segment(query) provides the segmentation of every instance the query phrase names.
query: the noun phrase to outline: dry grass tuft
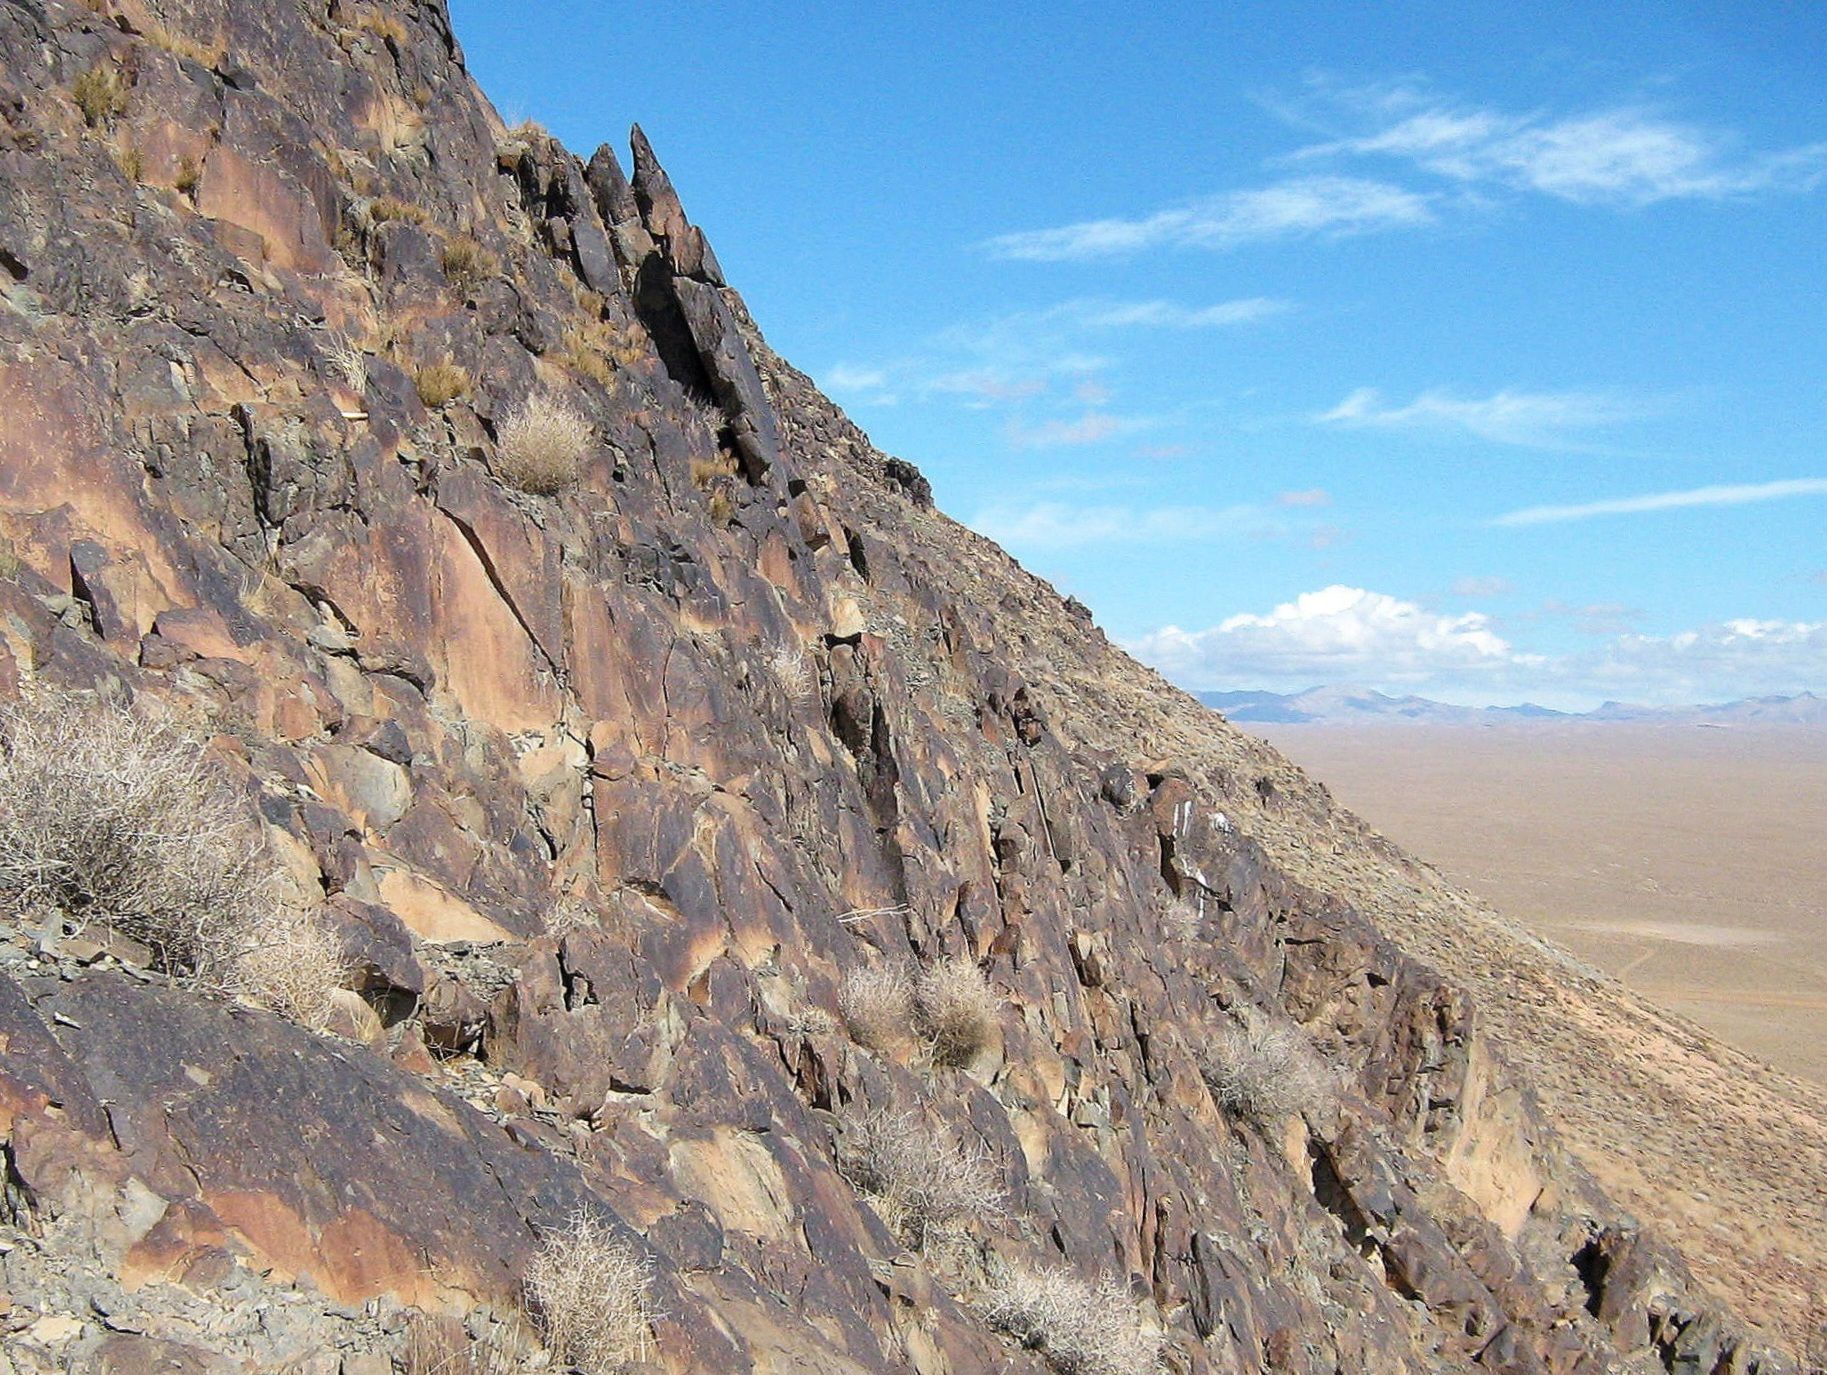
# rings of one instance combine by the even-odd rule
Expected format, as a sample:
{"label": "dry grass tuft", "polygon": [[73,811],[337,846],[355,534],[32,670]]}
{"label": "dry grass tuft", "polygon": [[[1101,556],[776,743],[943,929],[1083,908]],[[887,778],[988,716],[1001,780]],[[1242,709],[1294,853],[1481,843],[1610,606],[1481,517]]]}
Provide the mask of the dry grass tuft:
{"label": "dry grass tuft", "polygon": [[247,947],[237,958],[232,977],[234,990],[294,1022],[321,1031],[332,1013],[331,991],[342,986],[349,972],[338,937],[317,911],[280,906],[269,908],[248,932]]}
{"label": "dry grass tuft", "polygon": [[838,995],[838,1009],[846,1030],[857,1044],[877,1053],[887,1053],[908,1041],[913,1024],[913,982],[904,968],[897,964],[877,967],[859,966],[844,976]]}
{"label": "dry grass tuft", "polygon": [[601,1219],[581,1210],[571,1216],[562,1228],[546,1233],[540,1250],[527,1270],[525,1285],[528,1307],[555,1361],[587,1375],[608,1375],[647,1355],[653,1311],[648,1294],[652,1263],[629,1244],[619,1241]]}
{"label": "dry grass tuft", "polygon": [[561,362],[581,375],[591,377],[607,388],[615,385],[617,370],[635,368],[649,357],[651,346],[645,330],[637,323],[622,327],[598,318],[566,329],[562,350],[557,356]]}
{"label": "dry grass tuft", "polygon": [[338,335],[332,339],[323,351],[325,366],[358,398],[366,393],[369,380],[366,353],[352,341]]}
{"label": "dry grass tuft", "polygon": [[440,408],[467,394],[472,386],[471,374],[448,359],[419,368],[415,375],[415,384],[422,403],[432,409]]}
{"label": "dry grass tuft", "polygon": [[1000,1003],[975,962],[963,956],[941,961],[921,974],[913,989],[915,1018],[929,1043],[934,1064],[954,1067],[969,1064],[991,1041]]}
{"label": "dry grass tuft", "polygon": [[150,43],[182,59],[188,60],[213,71],[220,65],[226,55],[227,47],[225,40],[219,37],[205,44],[156,22],[147,26],[143,35]]}
{"label": "dry grass tuft", "polygon": [[870,1115],[851,1125],[839,1161],[840,1170],[873,1205],[886,1224],[912,1249],[922,1249],[931,1237],[962,1232],[972,1219],[991,1220],[1001,1215],[1005,1196],[996,1164],[981,1146],[967,1146],[947,1129],[931,1124],[917,1112],[881,1112]]}
{"label": "dry grass tuft", "polygon": [[429,222],[429,214],[423,207],[391,196],[384,196],[371,201],[368,206],[368,217],[371,223],[402,222],[422,226]]}
{"label": "dry grass tuft", "polygon": [[126,111],[129,86],[120,70],[107,62],[101,62],[80,75],[72,85],[72,96],[89,127],[98,128],[109,124]]}
{"label": "dry grass tuft", "polygon": [[1124,1286],[1111,1277],[1092,1283],[1068,1268],[1032,1269],[1021,1267],[1003,1271],[980,1310],[987,1325],[1039,1353],[1058,1375],[1152,1375],[1159,1370],[1163,1336],[1144,1325],[1137,1305]]}
{"label": "dry grass tuft", "polygon": [[809,700],[818,691],[819,677],[812,658],[802,645],[783,645],[769,657],[769,671],[779,684],[787,700],[793,704]]}
{"label": "dry grass tuft", "polygon": [[408,1321],[401,1361],[405,1375],[515,1375],[533,1368],[526,1342],[509,1328],[493,1327],[484,1338],[472,1337],[461,1320],[453,1316],[417,1313]]}
{"label": "dry grass tuft", "polygon": [[358,31],[370,33],[398,47],[405,45],[408,36],[403,23],[395,16],[372,10],[366,10],[356,20],[355,27]]}
{"label": "dry grass tuft", "polygon": [[528,396],[504,421],[499,432],[494,467],[500,479],[521,491],[539,495],[554,495],[575,483],[595,437],[592,425],[567,399],[547,391]]}
{"label": "dry grass tuft", "polygon": [[1338,1080],[1322,1062],[1306,1033],[1290,1021],[1275,1019],[1255,1008],[1245,1007],[1239,1021],[1228,1023],[1217,1032],[1201,1059],[1201,1069],[1216,1102],[1224,1110],[1243,1114],[1271,1126],[1294,1114],[1325,1111],[1337,1098]]}
{"label": "dry grass tuft", "polygon": [[254,817],[202,740],[161,711],[111,704],[85,694],[44,692],[0,711],[0,904],[15,912],[55,909],[77,925],[103,924],[151,947],[159,968],[220,988],[232,982],[235,964],[271,911],[277,870]]}
{"label": "dry grass tuft", "polygon": [[443,246],[441,257],[443,269],[449,282],[460,291],[467,293],[472,292],[500,272],[500,259],[472,235],[460,234],[450,238]]}

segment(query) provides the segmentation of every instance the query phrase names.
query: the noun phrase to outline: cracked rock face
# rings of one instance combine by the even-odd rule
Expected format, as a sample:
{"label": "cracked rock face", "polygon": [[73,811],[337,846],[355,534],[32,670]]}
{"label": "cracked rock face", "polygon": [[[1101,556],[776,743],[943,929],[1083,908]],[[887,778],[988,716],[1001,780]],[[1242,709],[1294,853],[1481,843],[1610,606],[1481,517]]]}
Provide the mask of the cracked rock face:
{"label": "cracked rock face", "polygon": [[[1069,1355],[1017,1346],[981,1316],[1019,1272],[1054,1267],[1121,1286],[1172,1371],[1780,1369],[1567,1156],[1464,994],[1320,886],[1290,878],[1226,809],[1241,780],[1163,752],[1149,714],[1169,691],[1112,651],[1084,614],[938,513],[917,469],[881,455],[764,343],[639,130],[629,177],[607,147],[584,163],[535,128],[506,130],[469,80],[441,4],[327,5],[284,0],[0,0],[0,676],[7,685],[133,692],[206,721],[294,885],[322,903],[362,1001],[329,1039],[0,917],[0,1134],[6,1169],[2,1369],[260,1369],[285,1360],[373,1375],[401,1350],[406,1309],[511,1315],[540,1238],[581,1208],[602,1214],[653,1263],[652,1362],[666,1371],[1039,1371]],[[841,1162],[861,1120],[902,1113],[992,1170],[1002,1204],[918,1237]],[[545,497],[503,483],[502,420],[537,392],[559,394],[589,422],[574,481]],[[1246,1014],[1294,1044],[1312,1089],[1255,1114],[1215,1091],[1212,1049]],[[931,983],[881,1039],[858,1032],[859,973],[948,968],[978,991],[942,1013]],[[1031,676],[1016,649],[1038,618],[1069,627],[1066,658]],[[121,99],[78,101],[100,71]]]}

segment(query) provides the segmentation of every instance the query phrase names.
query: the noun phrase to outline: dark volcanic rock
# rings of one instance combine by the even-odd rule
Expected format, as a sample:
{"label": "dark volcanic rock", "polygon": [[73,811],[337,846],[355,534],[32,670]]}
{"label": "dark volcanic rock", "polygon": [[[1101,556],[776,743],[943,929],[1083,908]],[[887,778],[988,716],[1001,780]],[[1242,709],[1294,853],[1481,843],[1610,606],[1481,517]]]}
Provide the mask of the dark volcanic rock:
{"label": "dark volcanic rock", "polygon": [[[322,898],[359,990],[386,1025],[369,1047],[337,1042],[164,982],[37,949],[20,913],[0,913],[0,1122],[10,1219],[41,1259],[149,1296],[141,1327],[106,1338],[89,1317],[40,1330],[103,1368],[195,1367],[209,1334],[155,1309],[161,1292],[200,1294],[232,1318],[251,1283],[374,1317],[400,1304],[508,1310],[543,1232],[582,1206],[619,1218],[655,1259],[655,1360],[668,1371],[1042,1370],[977,1316],[1010,1267],[1064,1266],[1127,1288],[1174,1371],[1774,1369],[1567,1157],[1459,989],[1397,947],[1349,904],[1281,872],[1225,799],[1276,799],[1274,782],[1163,757],[1155,688],[1074,609],[939,514],[917,469],[881,455],[764,343],[638,129],[630,180],[607,148],[585,165],[537,129],[506,130],[463,72],[443,6],[180,0],[164,6],[0,5],[0,532],[0,682],[143,693],[209,725],[295,888]],[[839,1145],[873,1111],[913,1112],[985,1155],[1007,1194],[920,1255],[839,1167]],[[992,1002],[961,1055],[851,1039],[837,1015],[859,969],[978,969]],[[1245,1007],[1311,1042],[1330,1088],[1268,1122],[1222,1108],[1204,1082],[1211,1045]],[[561,394],[591,427],[574,482],[543,496],[501,481],[504,421],[537,389]],[[71,86],[97,68],[119,74],[122,108],[85,117]],[[400,1347],[393,1328],[335,1339],[343,1372]],[[1064,662],[1038,663],[1024,648],[1037,617],[1068,627]],[[277,1364],[279,1338],[238,1337],[237,1359]]]}

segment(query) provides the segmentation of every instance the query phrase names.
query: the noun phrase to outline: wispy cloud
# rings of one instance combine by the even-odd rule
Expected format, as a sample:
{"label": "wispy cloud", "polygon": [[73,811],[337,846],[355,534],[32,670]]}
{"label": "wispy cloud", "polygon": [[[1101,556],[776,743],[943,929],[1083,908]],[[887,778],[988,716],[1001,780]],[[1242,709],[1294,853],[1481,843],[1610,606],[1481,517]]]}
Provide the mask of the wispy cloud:
{"label": "wispy cloud", "polygon": [[1177,543],[1235,537],[1251,530],[1263,522],[1263,511],[1249,504],[1218,508],[1192,505],[1139,508],[1123,505],[1077,505],[1048,501],[1021,507],[1002,506],[983,509],[967,523],[972,529],[1016,551],[1050,552],[1099,544]]}
{"label": "wispy cloud", "polygon": [[1480,599],[1504,595],[1513,590],[1513,582],[1500,576],[1462,576],[1454,581],[1450,590],[1454,597]]}
{"label": "wispy cloud", "polygon": [[1321,91],[1322,115],[1358,125],[1355,131],[1297,151],[1289,161],[1305,162],[1378,157],[1402,160],[1423,171],[1466,185],[1482,184],[1541,194],[1576,203],[1639,206],[1674,199],[1719,199],[1765,192],[1804,192],[1827,178],[1827,141],[1763,153],[1741,149],[1741,140],[1726,131],[1676,119],[1639,103],[1624,103],[1576,113],[1512,112],[1450,100],[1424,88],[1410,86]]}
{"label": "wispy cloud", "polygon": [[1227,249],[1254,242],[1320,236],[1333,238],[1429,223],[1434,218],[1430,197],[1385,182],[1355,177],[1325,175],[1292,178],[1265,186],[1213,196],[1137,218],[1108,218],[994,236],[981,246],[995,257],[1030,261],[1076,261],[1126,257],[1151,248]]}
{"label": "wispy cloud", "polygon": [[1073,298],[1046,308],[1013,312],[951,326],[928,337],[914,351],[892,361],[843,361],[826,370],[820,380],[833,395],[846,402],[891,406],[903,399],[951,398],[978,409],[1016,404],[1049,391],[1056,383],[1069,385],[1079,401],[1096,406],[1109,399],[1109,388],[1094,376],[1112,365],[1102,348],[1127,332],[1235,330],[1291,311],[1293,302],[1257,295],[1199,305],[1160,299]]}
{"label": "wispy cloud", "polygon": [[1457,397],[1441,389],[1428,390],[1404,405],[1387,404],[1377,388],[1356,389],[1331,410],[1314,417],[1316,423],[1375,429],[1441,429],[1465,432],[1494,443],[1550,448],[1564,441],[1571,431],[1600,427],[1645,414],[1645,404],[1612,393],[1589,391],[1528,392],[1508,388],[1485,398]]}
{"label": "wispy cloud", "polygon": [[1329,506],[1333,501],[1329,492],[1320,488],[1285,491],[1277,495],[1276,502],[1279,506],[1297,508],[1313,508]]}
{"label": "wispy cloud", "polygon": [[1493,518],[1489,523],[1498,526],[1523,526],[1581,520],[1605,516],[1638,514],[1697,507],[1730,506],[1802,497],[1827,495],[1827,478],[1804,478],[1753,484],[1714,485],[1692,489],[1564,505],[1545,505],[1519,509]]}
{"label": "wispy cloud", "polygon": [[1128,417],[1093,411],[1074,419],[1055,419],[1034,424],[1012,419],[1004,429],[1008,439],[1016,448],[1055,448],[1093,445],[1149,426],[1154,422],[1148,417]]}

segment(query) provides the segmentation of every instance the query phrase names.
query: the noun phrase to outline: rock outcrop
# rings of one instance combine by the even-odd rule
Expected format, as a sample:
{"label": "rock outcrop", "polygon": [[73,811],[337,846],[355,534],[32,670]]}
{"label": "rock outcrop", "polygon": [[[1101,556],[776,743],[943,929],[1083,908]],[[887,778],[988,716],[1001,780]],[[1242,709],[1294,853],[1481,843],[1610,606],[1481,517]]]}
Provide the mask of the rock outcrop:
{"label": "rock outcrop", "polygon": [[[1310,875],[1299,881],[1248,833],[1275,786],[1220,771],[1148,715],[1192,708],[1113,650],[1081,614],[937,511],[917,469],[881,454],[764,343],[638,129],[629,177],[608,147],[583,163],[534,126],[505,130],[467,76],[443,6],[266,0],[0,0],[0,680],[165,700],[209,724],[296,889],[325,904],[371,1016],[318,1036],[6,913],[0,968],[0,1135],[6,1169],[0,1368],[387,1370],[411,1307],[491,1322],[513,1312],[540,1239],[582,1207],[606,1216],[653,1264],[653,1364],[683,1371],[1041,1371],[1050,1352],[1019,1347],[982,1316],[1012,1276],[1055,1265],[1123,1286],[1172,1371],[1774,1371],[1784,1367],[1581,1170],[1483,1028],[1476,1002]],[[858,1122],[908,1112],[994,1165],[1004,1204],[918,1247],[843,1161]],[[856,1035],[857,973],[949,965],[980,970],[996,1009],[957,1054]],[[1324,1071],[1293,1111],[1251,1116],[1213,1096],[1210,1047],[1246,1010],[1291,1034]],[[533,395],[562,396],[594,435],[562,492],[534,496],[503,481],[502,426]],[[1030,671],[1042,619],[1061,654]]]}

